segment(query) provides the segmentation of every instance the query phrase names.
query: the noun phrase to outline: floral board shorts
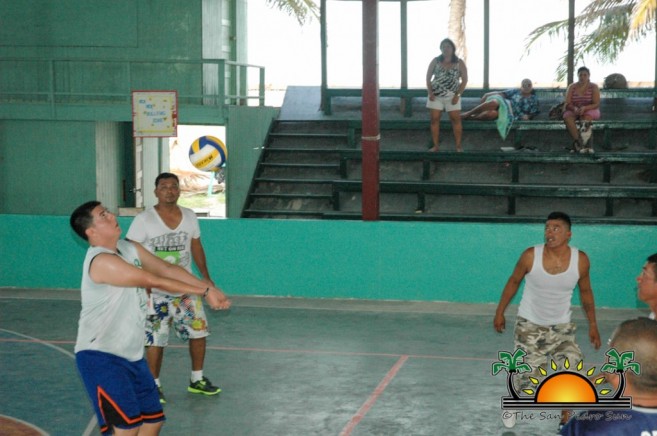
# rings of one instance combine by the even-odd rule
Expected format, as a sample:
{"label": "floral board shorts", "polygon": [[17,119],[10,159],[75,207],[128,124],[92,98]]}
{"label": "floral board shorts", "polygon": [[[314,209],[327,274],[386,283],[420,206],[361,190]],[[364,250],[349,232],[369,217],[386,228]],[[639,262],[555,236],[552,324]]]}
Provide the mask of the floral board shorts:
{"label": "floral board shorts", "polygon": [[547,326],[537,325],[521,317],[517,317],[514,333],[514,342],[515,348],[522,348],[527,354],[524,358],[524,362],[531,366],[533,372],[519,374],[516,378],[518,382],[516,386],[518,390],[532,387],[529,376],[539,378],[539,366],[547,370],[550,364],[550,360],[554,360],[560,369],[564,367],[566,357],[572,367],[576,365],[583,359],[583,354],[575,341],[576,326],[573,322]]}
{"label": "floral board shorts", "polygon": [[167,347],[171,326],[179,338],[183,340],[204,338],[208,336],[210,332],[203,306],[203,301],[199,296],[191,295],[171,296],[156,294],[151,294],[154,314],[148,315],[146,323],[146,346],[152,346]]}

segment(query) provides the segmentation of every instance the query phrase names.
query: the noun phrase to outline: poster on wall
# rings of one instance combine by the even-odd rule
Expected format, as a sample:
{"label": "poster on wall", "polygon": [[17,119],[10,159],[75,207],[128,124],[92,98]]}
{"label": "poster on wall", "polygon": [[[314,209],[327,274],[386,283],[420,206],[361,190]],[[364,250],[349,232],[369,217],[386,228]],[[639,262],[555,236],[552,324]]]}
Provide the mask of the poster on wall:
{"label": "poster on wall", "polygon": [[178,110],[177,103],[177,91],[132,91],[132,100],[133,137],[173,137],[177,136]]}

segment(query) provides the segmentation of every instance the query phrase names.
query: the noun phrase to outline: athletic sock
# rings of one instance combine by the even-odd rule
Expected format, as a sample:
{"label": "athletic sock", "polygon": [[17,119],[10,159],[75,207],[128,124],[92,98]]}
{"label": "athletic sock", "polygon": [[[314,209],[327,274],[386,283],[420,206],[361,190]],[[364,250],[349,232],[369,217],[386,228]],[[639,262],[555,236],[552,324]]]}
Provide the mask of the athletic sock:
{"label": "athletic sock", "polygon": [[156,383],[157,387],[161,387],[160,381],[159,378],[155,378],[157,379],[153,379],[155,380],[155,385]]}
{"label": "athletic sock", "polygon": [[199,381],[203,379],[203,370],[198,370],[200,371],[191,371],[191,382],[193,383]]}

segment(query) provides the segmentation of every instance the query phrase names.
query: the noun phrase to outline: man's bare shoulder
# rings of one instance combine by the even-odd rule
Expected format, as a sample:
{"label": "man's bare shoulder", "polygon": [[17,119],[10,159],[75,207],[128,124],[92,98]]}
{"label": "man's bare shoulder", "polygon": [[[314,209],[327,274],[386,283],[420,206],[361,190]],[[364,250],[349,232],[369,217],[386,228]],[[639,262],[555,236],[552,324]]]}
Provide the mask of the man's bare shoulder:
{"label": "man's bare shoulder", "polygon": [[533,260],[535,249],[534,245],[530,247],[526,248],[521,255],[521,260],[524,258],[530,258]]}
{"label": "man's bare shoulder", "polygon": [[582,250],[578,250],[579,265],[586,266],[588,267],[590,265],[590,261],[588,255],[583,251]]}
{"label": "man's bare shoulder", "polygon": [[521,255],[517,263],[517,267],[522,267],[525,272],[529,272],[533,266],[534,258],[534,248],[533,246],[524,250]]}

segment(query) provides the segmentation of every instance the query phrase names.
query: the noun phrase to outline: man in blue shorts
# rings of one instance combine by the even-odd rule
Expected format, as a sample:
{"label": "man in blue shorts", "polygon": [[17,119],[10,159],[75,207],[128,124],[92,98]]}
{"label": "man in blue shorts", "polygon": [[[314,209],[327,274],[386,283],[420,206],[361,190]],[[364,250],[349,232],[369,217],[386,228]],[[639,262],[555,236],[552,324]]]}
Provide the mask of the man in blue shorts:
{"label": "man in blue shorts", "polygon": [[144,358],[144,330],[148,300],[145,288],[155,287],[172,292],[181,292],[203,296],[212,309],[227,309],[231,303],[220,290],[207,284],[181,268],[166,262],[151,254],[139,244],[121,239],[121,229],[114,215],[97,201],[90,201],[78,207],[69,218],[74,232],[90,243],[83,265],[81,288],[81,310],[75,350],[77,366],[91,401],[103,434],[158,434],[165,419],[155,383]]}

